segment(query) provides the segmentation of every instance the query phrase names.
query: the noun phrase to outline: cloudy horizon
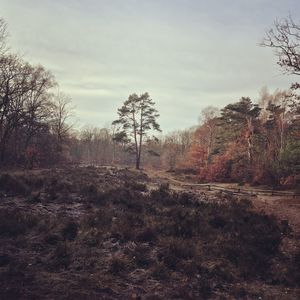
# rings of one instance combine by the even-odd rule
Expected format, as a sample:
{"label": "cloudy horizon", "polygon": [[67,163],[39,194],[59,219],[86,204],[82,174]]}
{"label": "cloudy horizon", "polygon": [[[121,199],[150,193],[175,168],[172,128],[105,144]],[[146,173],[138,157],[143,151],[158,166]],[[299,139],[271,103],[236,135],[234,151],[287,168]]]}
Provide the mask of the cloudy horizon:
{"label": "cloudy horizon", "polygon": [[243,96],[249,96],[255,101],[258,97],[261,87],[267,86],[271,92],[277,89],[287,89],[291,83],[295,81],[295,77],[282,74],[272,50],[259,46],[267,29],[271,27],[276,18],[284,18],[290,14],[297,22],[300,18],[295,12],[300,9],[300,2],[291,0],[285,1],[257,0],[253,1],[239,0],[212,1],[180,0],[132,0],[90,1],[69,0],[41,1],[27,0],[26,5],[20,0],[1,0],[1,16],[8,22],[9,42],[12,50],[22,54],[25,59],[35,64],[40,63],[54,74],[62,91],[68,94],[76,107],[76,114],[80,120],[80,125],[91,125],[101,127],[111,123],[117,117],[116,110],[130,94],[148,92],[155,102],[160,114],[159,122],[165,133],[172,130],[186,128],[196,125],[201,109],[211,105],[221,108],[229,103],[237,101]]}

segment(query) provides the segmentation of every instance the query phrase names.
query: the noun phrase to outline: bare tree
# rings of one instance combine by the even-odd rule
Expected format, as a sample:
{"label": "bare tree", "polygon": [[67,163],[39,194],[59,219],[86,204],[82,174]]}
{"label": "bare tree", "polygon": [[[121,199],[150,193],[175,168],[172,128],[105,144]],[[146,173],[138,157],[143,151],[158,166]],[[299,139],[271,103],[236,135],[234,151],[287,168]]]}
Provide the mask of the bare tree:
{"label": "bare tree", "polygon": [[5,153],[8,146],[13,142],[13,151],[9,151],[11,155],[13,152],[21,154],[23,150],[28,146],[32,138],[41,127],[44,126],[49,118],[49,95],[48,90],[54,86],[55,82],[52,75],[40,66],[35,67],[25,62],[16,55],[8,54],[0,56],[0,148],[1,161],[3,162],[5,157]]}
{"label": "bare tree", "polygon": [[68,136],[74,124],[70,123],[70,119],[73,115],[73,109],[74,109],[71,105],[71,100],[68,96],[63,93],[59,91],[58,92],[54,99],[53,105],[53,109],[52,114],[53,118],[51,122],[51,125],[52,131],[56,137],[57,140],[58,150],[62,151],[62,145],[65,140]]}
{"label": "bare tree", "polygon": [[24,104],[26,114],[24,120],[24,129],[26,129],[25,133],[26,137],[25,142],[25,148],[27,147],[34,136],[42,127],[48,126],[50,120],[51,114],[51,95],[50,91],[56,84],[53,76],[50,72],[45,70],[42,66],[39,66],[32,68],[32,71],[30,85],[30,90],[27,96]]}
{"label": "bare tree", "polygon": [[187,154],[191,146],[194,133],[194,128],[183,130],[178,130],[170,133],[163,137],[161,141],[162,146],[161,153],[161,161],[162,165],[170,170],[174,170],[175,168],[184,166]]}
{"label": "bare tree", "polygon": [[8,34],[7,29],[7,25],[4,19],[2,18],[0,18],[0,55],[4,54],[7,49],[7,40]]}
{"label": "bare tree", "polygon": [[92,161],[92,145],[94,137],[94,128],[90,126],[85,126],[82,130],[80,136],[81,141],[83,146],[83,161],[90,164]]}
{"label": "bare tree", "polygon": [[202,109],[201,114],[199,118],[199,120],[202,124],[195,133],[195,139],[199,141],[204,145],[206,146],[207,154],[206,164],[207,166],[209,162],[211,157],[213,147],[214,147],[216,137],[218,126],[218,122],[217,118],[218,118],[220,114],[220,110],[218,108],[211,106],[209,106]]}
{"label": "bare tree", "polygon": [[274,23],[274,28],[271,28],[266,34],[266,36],[261,44],[262,46],[269,47],[275,50],[275,53],[278,57],[278,63],[287,73],[291,74],[300,75],[300,24],[296,24],[290,15],[289,17],[281,20],[276,20]]}
{"label": "bare tree", "polygon": [[55,98],[53,95],[52,90],[57,84],[52,74],[40,65],[35,66],[27,62],[19,56],[10,52],[6,44],[7,35],[6,22],[0,17],[0,165],[4,164],[27,164],[27,154],[30,153],[32,163],[37,156],[43,157],[42,161],[55,161],[55,153],[59,152],[58,146],[54,151],[55,145],[61,146],[64,141],[70,132],[71,125],[67,122],[72,114],[72,110],[70,106],[70,100],[60,92]]}

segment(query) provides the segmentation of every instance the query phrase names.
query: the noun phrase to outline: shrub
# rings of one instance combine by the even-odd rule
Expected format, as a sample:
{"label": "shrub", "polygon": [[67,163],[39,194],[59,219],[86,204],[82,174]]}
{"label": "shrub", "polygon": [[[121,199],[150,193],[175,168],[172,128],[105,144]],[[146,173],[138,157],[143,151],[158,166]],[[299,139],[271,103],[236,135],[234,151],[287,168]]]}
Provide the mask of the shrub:
{"label": "shrub", "polygon": [[137,213],[141,213],[143,209],[143,207],[139,200],[143,197],[142,196],[141,194],[126,187],[121,187],[110,190],[107,194],[108,200],[110,202],[111,202],[116,205],[121,205]]}
{"label": "shrub", "polygon": [[24,182],[32,189],[39,189],[43,188],[43,187],[45,183],[45,178],[42,176],[37,176],[31,175],[24,178]]}
{"label": "shrub", "polygon": [[125,270],[126,270],[128,263],[128,262],[125,258],[119,257],[113,257],[110,262],[110,271],[115,275],[120,273]]}
{"label": "shrub", "polygon": [[135,181],[131,181],[127,183],[127,186],[128,188],[136,191],[145,192],[147,191],[147,187],[146,184]]}
{"label": "shrub", "polygon": [[177,202],[177,195],[170,190],[169,183],[162,183],[159,187],[158,189],[154,190],[151,191],[150,196],[151,200],[161,203],[166,206],[174,206]]}
{"label": "shrub", "polygon": [[28,198],[28,202],[33,204],[40,203],[41,201],[41,194],[38,192],[32,192]]}
{"label": "shrub", "polygon": [[191,193],[187,192],[183,192],[178,195],[178,200],[179,204],[184,206],[187,207],[193,207],[197,206],[198,202],[198,199],[196,199],[195,195]]}
{"label": "shrub", "polygon": [[114,215],[114,213],[111,209],[107,208],[106,209],[102,208],[98,208],[95,212],[89,214],[83,218],[83,226],[89,228],[91,227],[106,231],[110,229]]}
{"label": "shrub", "polygon": [[201,279],[196,282],[194,282],[187,284],[180,284],[175,287],[174,288],[174,295],[174,296],[176,296],[171,298],[182,299],[210,299],[213,293],[209,281]]}
{"label": "shrub", "polygon": [[219,228],[224,228],[227,223],[226,219],[222,216],[214,216],[209,222],[209,224],[213,227],[218,229]]}
{"label": "shrub", "polygon": [[95,184],[91,183],[87,184],[83,184],[80,188],[80,193],[85,196],[92,197],[96,197],[98,192],[98,190]]}
{"label": "shrub", "polygon": [[187,208],[174,207],[169,213],[171,218],[173,222],[173,235],[177,236],[178,237],[190,238],[197,234],[199,231],[201,223],[201,216],[199,212],[199,211]]}
{"label": "shrub", "polygon": [[289,285],[300,287],[300,251],[299,249],[293,257],[289,266],[287,276],[288,276],[287,281]]}
{"label": "shrub", "polygon": [[95,228],[85,231],[82,232],[81,239],[80,243],[82,243],[88,246],[89,247],[94,247],[98,245],[102,239],[102,236],[101,231],[100,231]]}
{"label": "shrub", "polygon": [[3,267],[9,265],[12,260],[12,257],[8,256],[10,255],[4,254],[0,254],[0,267]]}
{"label": "shrub", "polygon": [[4,209],[0,210],[0,237],[1,235],[8,236],[16,236],[24,233],[29,229],[36,225],[38,222],[37,218],[32,214],[20,212],[19,210],[15,209],[13,210]]}
{"label": "shrub", "polygon": [[135,231],[130,224],[123,219],[118,218],[114,223],[111,230],[112,236],[116,238],[122,242],[133,241],[135,240],[136,235]]}
{"label": "shrub", "polygon": [[168,253],[180,259],[186,259],[193,258],[195,251],[193,244],[190,242],[185,241],[178,239],[172,239],[167,248]]}
{"label": "shrub", "polygon": [[78,231],[78,225],[74,221],[70,221],[66,223],[61,232],[64,239],[67,240],[74,240],[76,238]]}
{"label": "shrub", "polygon": [[169,272],[167,268],[164,263],[160,262],[157,262],[151,269],[151,273],[154,278],[158,280],[164,280],[168,278],[168,274]]}
{"label": "shrub", "polygon": [[66,194],[71,192],[74,191],[74,188],[70,182],[63,180],[59,180],[61,181],[57,182],[56,187],[56,191],[59,192]]}
{"label": "shrub", "polygon": [[154,230],[154,229],[147,227],[138,233],[136,237],[136,240],[142,242],[150,242],[155,240],[156,238],[156,234]]}
{"label": "shrub", "polygon": [[230,238],[223,242],[223,246],[219,246],[229,261],[233,262],[238,267],[242,274],[248,278],[267,275],[270,265],[272,257],[278,253],[282,237],[281,231],[274,219],[267,216],[260,215],[253,213],[243,212],[241,209],[239,216],[236,216],[234,221],[226,225],[226,231],[230,230]]}
{"label": "shrub", "polygon": [[152,260],[150,257],[149,253],[149,249],[147,246],[141,245],[137,245],[132,253],[130,253],[132,260],[139,268],[146,268],[150,266],[152,262]]}
{"label": "shrub", "polygon": [[71,253],[69,248],[65,242],[59,242],[56,247],[52,255],[50,263],[50,268],[51,266],[54,270],[61,269],[65,269],[70,265],[71,259]]}
{"label": "shrub", "polygon": [[56,245],[60,240],[61,242],[61,236],[57,235],[59,234],[55,234],[49,233],[51,234],[47,234],[44,239],[45,243],[46,243],[50,245]]}
{"label": "shrub", "polygon": [[164,182],[166,183],[162,183],[159,187],[158,191],[162,194],[169,194],[170,192],[170,187],[169,182]]}
{"label": "shrub", "polygon": [[183,260],[178,263],[178,270],[181,270],[186,276],[191,277],[195,276],[196,272],[197,274],[199,269],[198,263],[199,262],[194,259],[189,259],[191,260]]}
{"label": "shrub", "polygon": [[177,270],[177,265],[180,261],[191,258],[195,255],[195,250],[192,244],[182,240],[178,239],[171,239],[159,254],[158,256],[159,260],[164,262],[167,267],[173,270]]}
{"label": "shrub", "polygon": [[5,191],[3,192],[10,193],[25,196],[29,194],[30,192],[29,188],[21,179],[16,177],[9,174],[2,174],[0,177],[0,190]]}

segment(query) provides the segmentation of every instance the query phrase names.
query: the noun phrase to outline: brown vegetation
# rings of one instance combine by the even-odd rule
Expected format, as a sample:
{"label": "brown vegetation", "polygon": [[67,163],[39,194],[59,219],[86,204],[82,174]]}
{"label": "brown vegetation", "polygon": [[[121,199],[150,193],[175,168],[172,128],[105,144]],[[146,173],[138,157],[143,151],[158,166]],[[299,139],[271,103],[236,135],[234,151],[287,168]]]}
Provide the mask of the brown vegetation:
{"label": "brown vegetation", "polygon": [[166,183],[148,191],[150,180],[144,173],[123,169],[85,168],[62,169],[1,174],[0,237],[2,246],[0,256],[0,283],[3,299],[119,299],[140,297],[144,299],[168,299],[173,298],[194,299],[251,298],[279,296],[283,299],[295,299],[299,290],[298,253],[282,251],[282,239],[294,239],[289,226],[279,222],[273,217],[252,210],[250,201],[219,195],[215,200],[188,192],[173,192]]}

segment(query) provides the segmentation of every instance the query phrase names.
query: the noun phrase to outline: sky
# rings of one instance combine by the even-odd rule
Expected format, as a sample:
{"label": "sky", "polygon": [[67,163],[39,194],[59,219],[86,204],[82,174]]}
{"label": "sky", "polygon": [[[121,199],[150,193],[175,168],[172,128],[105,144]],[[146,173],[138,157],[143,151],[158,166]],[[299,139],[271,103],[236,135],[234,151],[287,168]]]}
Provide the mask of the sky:
{"label": "sky", "polygon": [[258,46],[266,32],[273,25],[274,20],[286,17],[291,14],[295,21],[300,21],[300,0],[294,0],[116,0],[0,0],[0,16],[8,22],[9,42],[11,48],[33,64],[41,64],[55,75],[61,90],[72,98],[79,126],[89,125],[101,127],[110,125],[113,120],[117,118],[117,110],[132,92],[139,94],[147,91],[155,102],[160,114],[159,122],[164,133],[174,130],[187,128],[197,124],[201,110],[208,106],[224,107],[226,104],[238,101],[242,96],[249,96],[254,101],[258,99],[261,88],[266,86],[271,90],[288,88],[291,83],[296,81],[295,77],[283,74],[271,49]]}

